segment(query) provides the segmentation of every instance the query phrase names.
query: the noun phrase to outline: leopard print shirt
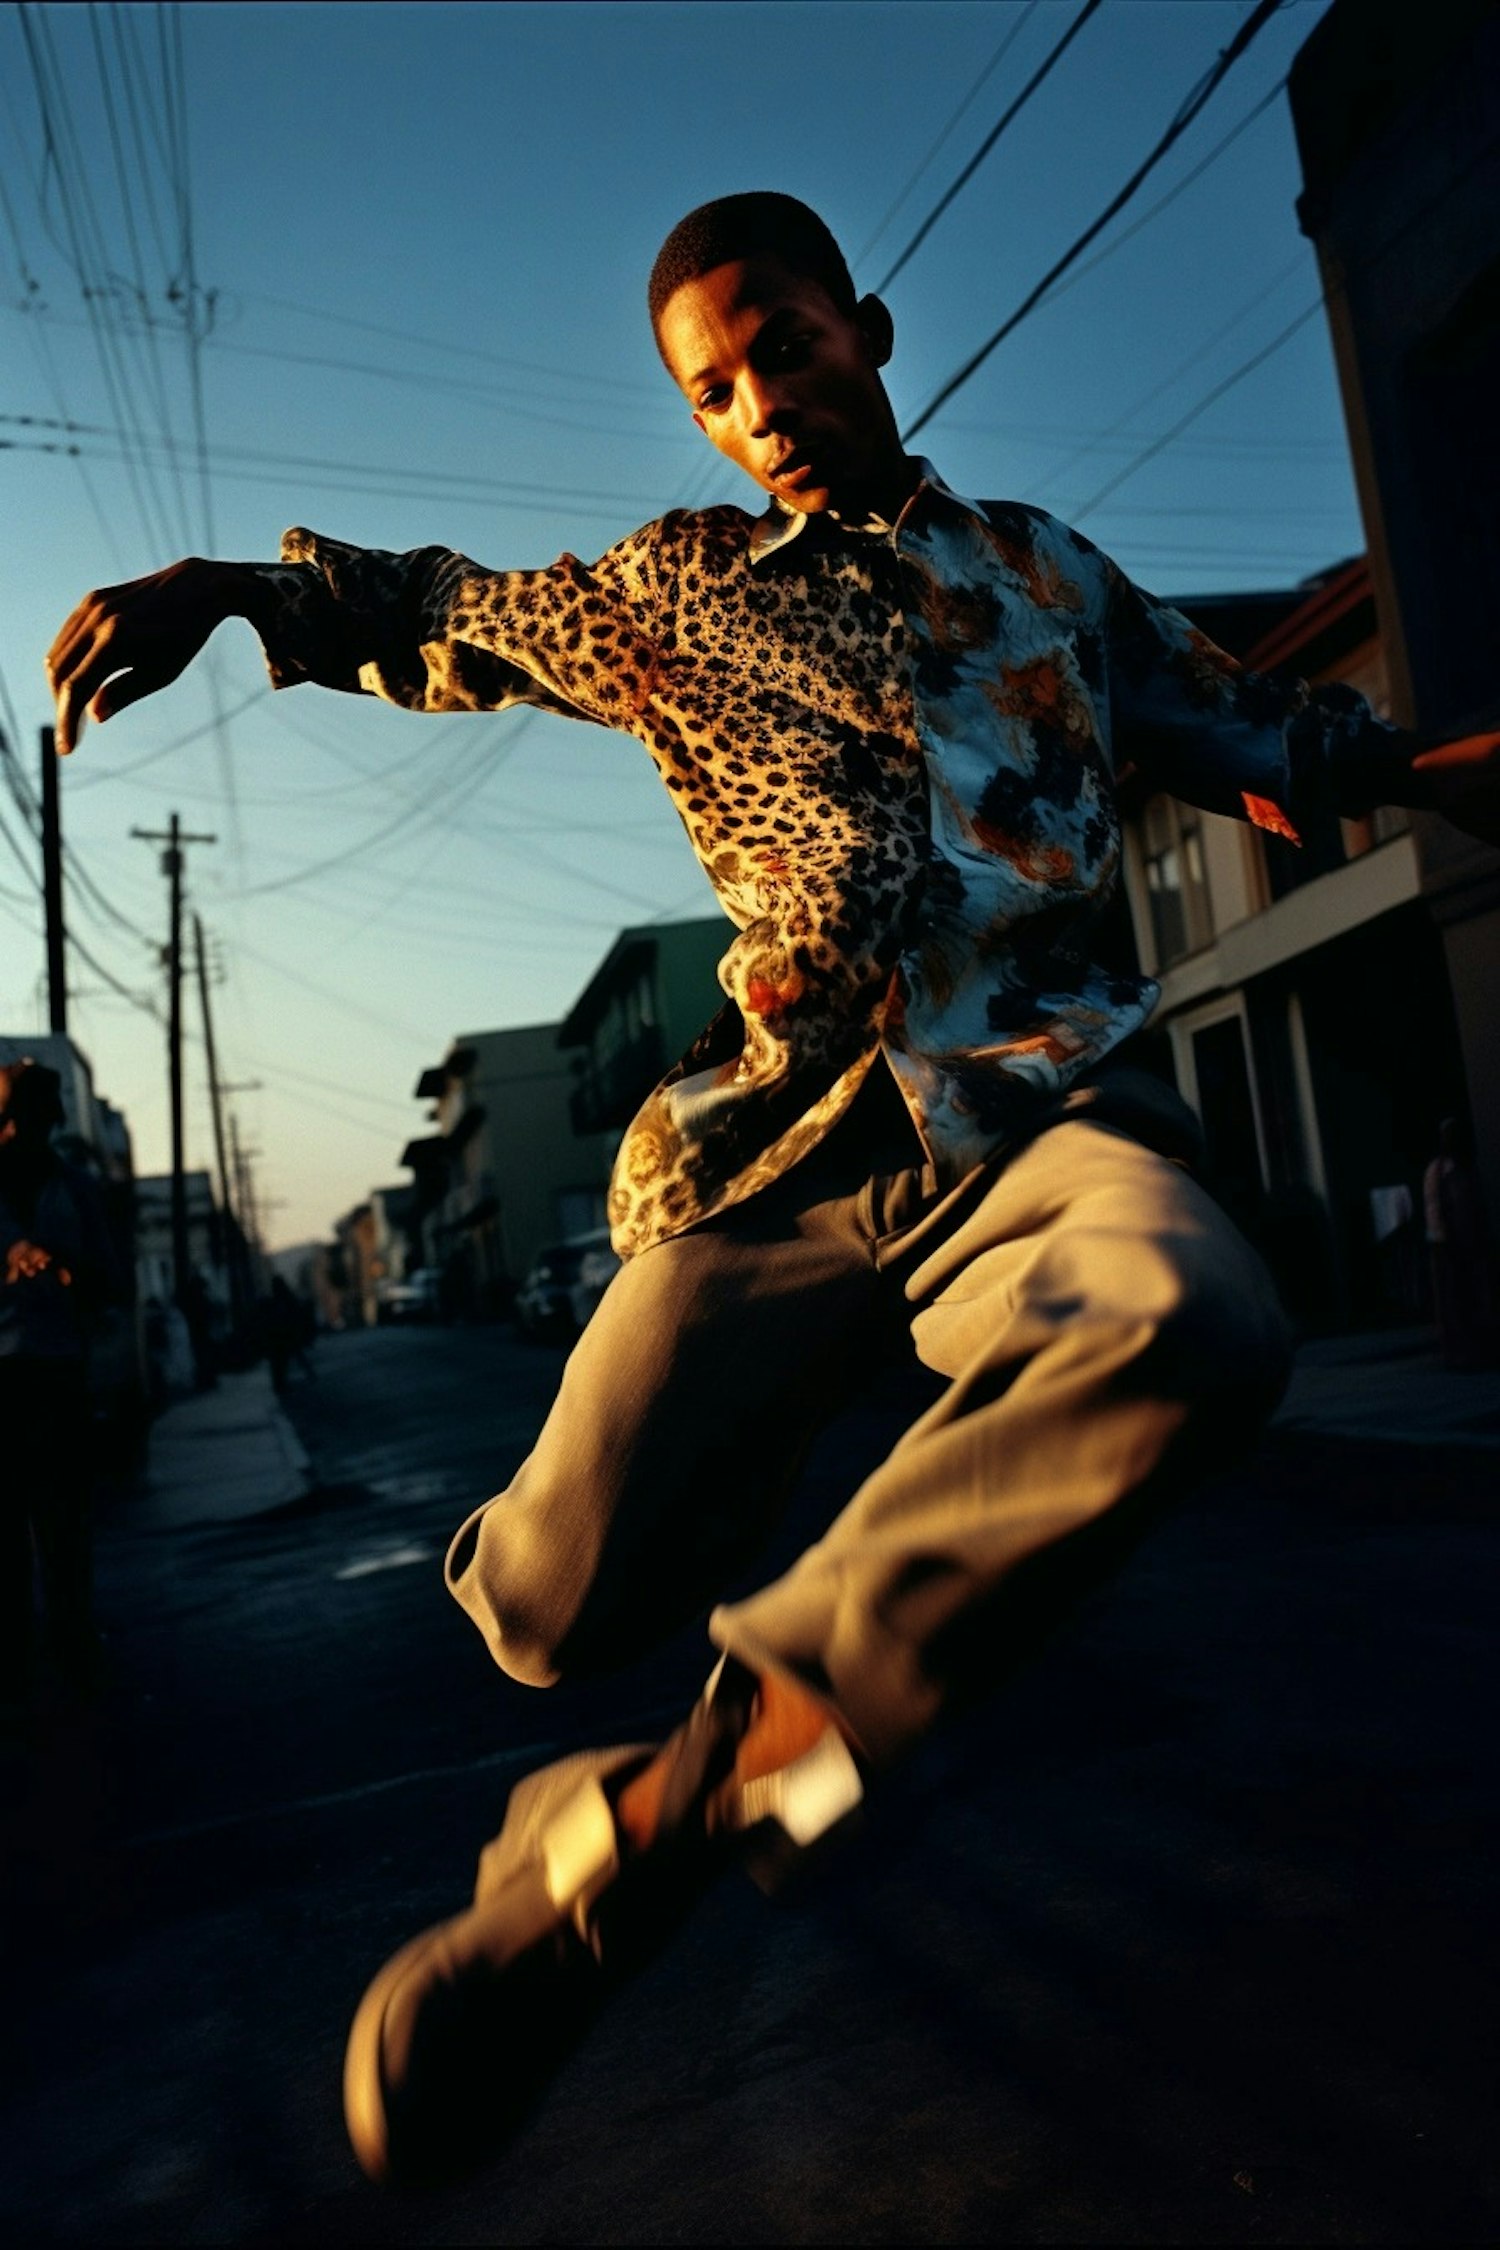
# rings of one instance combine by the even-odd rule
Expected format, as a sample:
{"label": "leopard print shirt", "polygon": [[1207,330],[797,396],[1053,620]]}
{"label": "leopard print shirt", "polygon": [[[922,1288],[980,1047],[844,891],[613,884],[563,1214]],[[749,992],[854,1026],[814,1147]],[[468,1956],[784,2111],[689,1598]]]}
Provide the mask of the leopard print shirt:
{"label": "leopard print shirt", "polygon": [[755,1194],[827,1135],[883,1052],[940,1182],[954,1182],[1147,1019],[1158,988],[1092,962],[1089,933],[1118,880],[1121,840],[1114,785],[1126,762],[1189,801],[1290,832],[1299,798],[1328,789],[1330,746],[1375,724],[1358,698],[1332,711],[1243,671],[1179,615],[1139,590],[1087,539],[1029,505],[963,501],[925,464],[921,484],[893,527],[721,508],[667,513],[587,565],[567,554],[545,569],[498,573],[437,547],[391,555],[297,529],[285,535],[265,653],[276,686],[309,680],[427,712],[539,707],[639,737],[653,759],[736,935],[718,970],[728,1004],[647,1101],[624,1136],[608,1205],[616,1249],[631,1255]]}

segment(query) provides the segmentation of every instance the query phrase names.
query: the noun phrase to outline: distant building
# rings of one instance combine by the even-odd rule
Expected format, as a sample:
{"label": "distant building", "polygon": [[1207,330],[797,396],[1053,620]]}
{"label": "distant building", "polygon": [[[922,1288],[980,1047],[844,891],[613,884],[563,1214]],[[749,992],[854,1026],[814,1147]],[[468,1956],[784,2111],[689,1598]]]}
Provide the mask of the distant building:
{"label": "distant building", "polygon": [[655,924],[623,930],[578,998],[557,1034],[558,1045],[572,1054],[574,1077],[571,1111],[575,1131],[613,1135],[614,1146],[651,1090],[725,1002],[715,972],[735,933],[722,915],[672,924]]}
{"label": "distant building", "polygon": [[235,1290],[248,1265],[249,1248],[233,1214],[221,1209],[208,1170],[184,1172],[188,1243],[188,1268],[202,1292],[201,1313],[175,1304],[171,1174],[142,1176],[135,1181],[135,1275],[142,1334],[156,1404],[206,1377],[211,1366],[234,1364],[246,1350],[247,1340]]}
{"label": "distant building", "polygon": [[376,1287],[383,1271],[380,1255],[378,1223],[372,1202],[366,1198],[335,1222],[336,1259],[331,1262],[329,1277],[334,1286],[334,1303],[328,1308],[329,1325],[345,1330],[376,1324]]}
{"label": "distant building", "polygon": [[415,1194],[409,1184],[374,1189],[336,1223],[334,1246],[309,1246],[310,1255],[302,1256],[295,1279],[278,1258],[271,1260],[294,1289],[313,1300],[325,1325],[339,1329],[377,1325],[386,1289],[404,1279],[412,1261],[410,1228]]}
{"label": "distant building", "polygon": [[432,1102],[436,1132],[409,1142],[401,1160],[414,1172],[410,1227],[421,1243],[421,1262],[443,1273],[445,1309],[468,1318],[492,1318],[506,1312],[515,1289],[546,1244],[601,1225],[613,1140],[595,1131],[576,1132],[570,1102],[573,1083],[567,1060],[559,1051],[556,1024],[461,1034],[440,1063],[421,1073],[416,1096]]}
{"label": "distant building", "polygon": [[[202,1276],[211,1300],[227,1327],[232,1303],[229,1229],[215,1195],[211,1175],[207,1170],[188,1170],[184,1175],[188,1228],[188,1266]],[[174,1291],[170,1174],[140,1176],[135,1183],[136,1236],[135,1265],[138,1292],[143,1303],[171,1304]]]}
{"label": "distant building", "polygon": [[[1365,528],[1394,716],[1406,724],[1453,734],[1500,724],[1500,137],[1496,134],[1500,15],[1492,0],[1449,0],[1424,8],[1403,0],[1336,0],[1296,56],[1289,91],[1305,181],[1298,215],[1318,250]],[[1469,1109],[1493,1227],[1500,1231],[1500,853],[1468,840],[1434,816],[1416,814],[1410,844],[1426,912],[1445,955],[1464,1074],[1453,1099]],[[1431,1027],[1410,1018],[1401,986],[1393,990],[1380,1035],[1395,1074],[1424,1070]]]}
{"label": "distant building", "polygon": [[722,917],[697,922],[655,925],[622,931],[562,1025],[547,1024],[460,1035],[417,1083],[416,1097],[431,1102],[433,1131],[408,1142],[401,1159],[413,1174],[406,1216],[409,1264],[436,1268],[443,1276],[445,1309],[469,1318],[506,1313],[515,1289],[545,1247],[603,1227],[611,1163],[627,1123],[665,1071],[723,1003],[714,968],[734,934]]}
{"label": "distant building", "polygon": [[347,1326],[346,1275],[342,1244],[336,1239],[332,1242],[318,1244],[314,1248],[309,1271],[309,1292],[320,1328],[339,1332]]}

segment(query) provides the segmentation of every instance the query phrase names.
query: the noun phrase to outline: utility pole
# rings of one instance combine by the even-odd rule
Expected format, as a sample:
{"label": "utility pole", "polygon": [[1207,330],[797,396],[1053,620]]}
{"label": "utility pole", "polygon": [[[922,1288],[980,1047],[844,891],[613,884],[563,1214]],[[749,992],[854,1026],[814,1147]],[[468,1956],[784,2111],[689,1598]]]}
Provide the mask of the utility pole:
{"label": "utility pole", "polygon": [[239,1140],[237,1120],[231,1112],[230,1121],[230,1136],[233,1166],[236,1179],[241,1223],[250,1251],[253,1271],[258,1289],[261,1279],[262,1256],[258,1221],[250,1168],[252,1158],[259,1152],[244,1147]]}
{"label": "utility pole", "polygon": [[58,765],[53,726],[40,729],[43,878],[49,1014],[49,1030],[54,1034],[67,1035],[66,959]]}
{"label": "utility pole", "polygon": [[167,954],[169,990],[169,1080],[171,1119],[171,1216],[174,1294],[180,1310],[187,1311],[191,1270],[183,1149],[182,1006],[182,947],[181,942],[183,847],[190,844],[213,844],[217,836],[184,832],[174,810],[168,833],[131,829],[132,837],[165,845],[160,868],[169,881],[169,940]]}
{"label": "utility pole", "polygon": [[208,969],[201,916],[193,914],[196,971],[210,1093],[211,1110],[221,1207],[226,1227],[226,1239],[221,1246],[229,1273],[234,1324],[238,1327],[242,1310],[241,1261],[229,1253],[227,1229],[234,1219],[228,1176],[220,1085],[213,1029]]}
{"label": "utility pole", "polygon": [[[248,1191],[248,1169],[240,1147],[236,1117],[232,1110],[226,1110],[229,1153],[227,1180],[233,1181],[233,1208],[235,1216],[234,1267],[240,1299],[247,1314],[258,1294],[252,1236],[252,1215]],[[261,1090],[261,1081],[251,1080],[239,1082],[219,1082],[220,1104],[230,1095]]]}

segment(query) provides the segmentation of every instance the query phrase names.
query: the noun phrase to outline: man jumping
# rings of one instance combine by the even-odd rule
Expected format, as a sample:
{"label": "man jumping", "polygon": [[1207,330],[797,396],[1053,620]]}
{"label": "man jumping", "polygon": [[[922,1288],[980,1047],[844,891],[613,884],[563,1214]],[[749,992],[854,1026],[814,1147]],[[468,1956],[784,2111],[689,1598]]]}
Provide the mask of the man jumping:
{"label": "man jumping", "polygon": [[1291,834],[1312,812],[1432,803],[1495,835],[1497,735],[1438,748],[1379,723],[1348,689],[1312,694],[1248,674],[1073,531],[1031,506],[966,500],[903,448],[882,377],[894,340],[885,306],[857,293],[828,228],[792,197],[753,192],[707,204],[674,228],[652,270],[649,307],[662,358],[710,443],[747,473],[766,506],[670,512],[586,564],[498,574],[438,547],[396,556],[292,530],[275,566],[189,561],[85,600],[53,644],[59,744],[175,678],[225,616],[252,622],[278,687],[308,680],[434,713],[528,705],[594,721],[645,743],[737,935],[718,972],[728,1004],[629,1126],[613,1174],[609,1218],[624,1265],[571,1357],[534,1454],[453,1540],[446,1580],[507,1674],[539,1686],[624,1665],[714,1603],[766,1541],[810,1438],[895,1338],[947,1386],[789,1573],[708,1618],[721,1658],[694,1710],[665,1744],[617,1746],[554,1765],[516,1788],[468,1910],[415,1938],[378,1974],[353,2023],[345,2073],[346,2120],[372,2176],[433,2179],[497,2144],[600,2004],[736,1855],[803,1849],[841,1824],[868,1787],[957,1701],[994,1682],[1182,1485],[1258,1429],[1285,1381],[1288,1339],[1268,1276],[1192,1172],[1192,1115],[1129,1055],[1157,988],[1097,962],[1091,935],[1119,880],[1118,781],[1126,768],[1194,804]]}

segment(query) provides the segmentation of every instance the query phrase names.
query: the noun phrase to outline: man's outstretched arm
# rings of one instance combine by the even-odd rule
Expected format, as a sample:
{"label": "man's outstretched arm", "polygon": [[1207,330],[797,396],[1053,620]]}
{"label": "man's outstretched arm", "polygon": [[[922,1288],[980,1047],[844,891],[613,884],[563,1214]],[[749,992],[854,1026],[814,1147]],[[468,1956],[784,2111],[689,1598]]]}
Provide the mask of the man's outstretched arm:
{"label": "man's outstretched arm", "polygon": [[1116,565],[1109,563],[1109,645],[1118,747],[1160,787],[1188,801],[1295,836],[1304,816],[1320,809],[1355,818],[1383,804],[1432,809],[1484,842],[1500,845],[1500,731],[1484,722],[1461,734],[1409,731],[1375,716],[1364,697],[1340,682],[1308,687],[1248,671],[1175,610],[1136,587]]}
{"label": "man's outstretched arm", "polygon": [[277,688],[308,681],[339,690],[373,694],[417,712],[500,711],[518,702],[629,731],[653,666],[655,599],[652,559],[655,526],[646,526],[589,566],[568,554],[540,570],[495,572],[440,546],[400,554],[354,546],[300,528],[285,534],[279,563],[235,564],[189,558],[133,582],[92,592],[71,614],[49,652],[48,672],[57,702],[58,750],[75,747],[86,714],[101,721],[175,680],[225,618],[243,615],[258,632]]}

